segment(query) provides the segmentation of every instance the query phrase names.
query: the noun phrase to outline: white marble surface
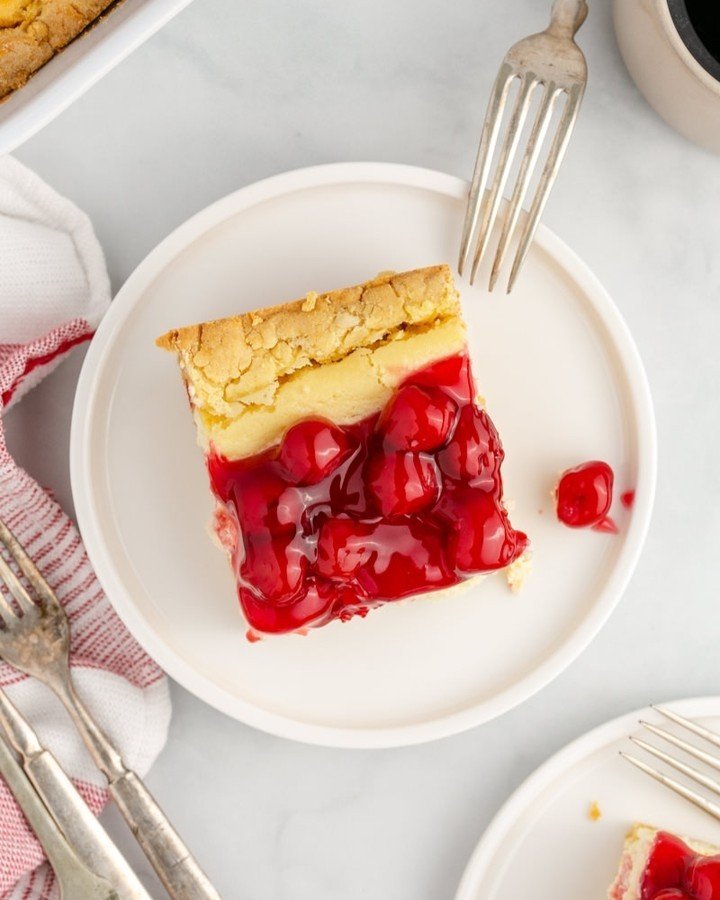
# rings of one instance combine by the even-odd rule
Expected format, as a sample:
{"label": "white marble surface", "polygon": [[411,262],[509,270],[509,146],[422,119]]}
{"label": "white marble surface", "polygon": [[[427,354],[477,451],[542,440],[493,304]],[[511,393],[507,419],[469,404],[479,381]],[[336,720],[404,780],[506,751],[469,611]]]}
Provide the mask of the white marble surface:
{"label": "white marble surface", "polygon": [[[625,314],[644,356],[656,402],[660,448],[660,473],[655,515],[642,560],[622,603],[594,643],[562,677],[523,706],[484,728],[427,746],[379,752],[333,751],[297,745],[258,733],[221,715],[175,686],[175,711],[168,746],[147,780],[226,897],[260,900],[436,900],[451,898],[472,847],[506,796],[547,756],[591,726],[652,700],[720,692],[720,613],[715,566],[720,528],[720,406],[716,397],[720,376],[720,232],[717,225],[720,161],[674,134],[643,102],[625,72],[614,41],[608,0],[592,0],[590,16],[580,35],[592,75],[578,129],[544,220],[593,267]],[[104,247],[115,288],[166,233],[195,211],[233,189],[282,170],[326,161],[372,159],[413,163],[467,176],[471,168],[485,99],[500,57],[511,41],[543,24],[549,2],[526,0],[434,2],[430,0],[370,0],[353,4],[324,0],[198,0],[18,152],[19,157],[90,213]],[[68,435],[73,393],[81,361],[79,353],[8,416],[11,449],[70,510]],[[113,816],[111,829],[142,863]]]}

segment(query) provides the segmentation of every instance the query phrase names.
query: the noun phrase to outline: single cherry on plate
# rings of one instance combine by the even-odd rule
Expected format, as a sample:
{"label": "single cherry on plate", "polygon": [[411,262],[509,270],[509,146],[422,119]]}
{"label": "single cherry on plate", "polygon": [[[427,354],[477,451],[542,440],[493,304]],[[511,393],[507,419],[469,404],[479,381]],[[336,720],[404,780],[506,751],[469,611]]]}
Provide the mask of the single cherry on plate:
{"label": "single cherry on plate", "polygon": [[[563,472],[556,489],[557,516],[559,520],[570,527],[575,528],[601,526],[608,515],[612,502],[612,495],[614,476],[611,467],[603,461],[590,461]],[[614,530],[605,527],[603,530]]]}

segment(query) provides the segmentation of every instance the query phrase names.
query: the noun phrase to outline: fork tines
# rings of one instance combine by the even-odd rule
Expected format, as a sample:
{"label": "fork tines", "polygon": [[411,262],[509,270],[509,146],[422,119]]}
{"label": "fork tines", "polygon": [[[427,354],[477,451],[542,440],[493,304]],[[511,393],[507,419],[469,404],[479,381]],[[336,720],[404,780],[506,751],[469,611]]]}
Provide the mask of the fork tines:
{"label": "fork tines", "polygon": [[[720,821],[720,804],[716,803],[672,777],[661,772],[636,757],[621,751],[620,755],[641,770]],[[720,798],[720,782],[715,778],[636,736],[629,736],[632,742],[646,752]],[[720,757],[699,748],[673,733],[665,729],[641,720],[640,724],[648,731],[657,737],[716,771],[720,771]],[[653,706],[654,710],[681,727],[720,749],[720,735],[663,707]]]}
{"label": "fork tines", "polygon": [[[56,606],[58,601],[44,578],[6,524],[0,518],[0,586],[5,585],[17,604],[21,613],[31,610],[35,610],[37,606]],[[17,616],[13,608],[7,596],[0,589],[0,619]],[[12,560],[27,581],[27,587],[15,572],[8,560]],[[35,593],[36,597],[32,597],[28,587]]]}
{"label": "fork tines", "polygon": [[[557,100],[562,94],[565,100],[535,193],[520,231],[517,248],[507,284],[507,293],[511,291],[528,251],[572,133],[586,84],[587,70],[584,56],[573,40],[573,36],[584,20],[588,10],[584,0],[556,0],[553,6],[553,18],[548,30],[524,39],[511,48],[501,65],[490,96],[471,185],[461,240],[458,268],[461,275],[472,252],[470,283],[474,282],[479,267],[483,259],[496,223],[511,169],[534,95],[539,88],[543,89],[507,207],[489,280],[489,290],[493,290],[518,225],[528,188],[542,150]],[[511,86],[516,79],[519,84],[504,134],[499,142],[502,121]],[[497,142],[500,147],[491,183],[488,187]]]}

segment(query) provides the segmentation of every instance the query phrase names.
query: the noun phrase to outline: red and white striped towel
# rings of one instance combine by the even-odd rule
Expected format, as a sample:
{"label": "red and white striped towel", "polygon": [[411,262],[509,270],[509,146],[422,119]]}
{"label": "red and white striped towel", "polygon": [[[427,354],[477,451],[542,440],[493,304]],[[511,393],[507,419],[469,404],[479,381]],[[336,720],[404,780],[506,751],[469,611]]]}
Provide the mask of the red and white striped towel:
{"label": "red and white striped towel", "polygon": [[[102,252],[87,217],[18,162],[8,157],[0,159],[0,415],[59,363],[76,345],[89,340],[109,302],[109,284]],[[163,673],[135,642],[114,613],[95,576],[76,528],[51,497],[10,457],[5,444],[0,416],[0,515],[25,546],[65,606],[71,621],[73,675],[79,692],[132,768],[142,775],[148,770],[165,743],[170,715],[169,691]],[[108,798],[103,782],[60,704],[41,686],[0,661],[0,682],[37,730],[43,743],[52,749],[92,809],[98,813]],[[57,895],[53,875],[38,844],[4,783],[0,778],[0,896],[9,900],[43,900]],[[43,441],[41,421],[35,430],[36,440]]]}

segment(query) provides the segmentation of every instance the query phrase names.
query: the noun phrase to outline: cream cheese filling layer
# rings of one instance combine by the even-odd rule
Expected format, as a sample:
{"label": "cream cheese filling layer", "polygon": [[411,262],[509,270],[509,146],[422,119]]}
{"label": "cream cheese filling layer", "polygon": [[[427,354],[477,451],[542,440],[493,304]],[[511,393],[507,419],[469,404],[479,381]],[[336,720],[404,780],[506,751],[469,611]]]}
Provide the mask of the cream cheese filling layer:
{"label": "cream cheese filling layer", "polygon": [[217,453],[231,460],[253,455],[278,443],[287,429],[302,418],[322,417],[342,426],[359,421],[383,408],[396,388],[411,372],[466,350],[466,330],[461,318],[453,316],[427,327],[402,331],[372,347],[360,347],[337,361],[303,368],[280,381],[271,398],[258,397],[255,403],[246,404],[231,418],[212,415],[206,408],[195,406],[194,412],[201,444],[206,451],[212,447]]}

